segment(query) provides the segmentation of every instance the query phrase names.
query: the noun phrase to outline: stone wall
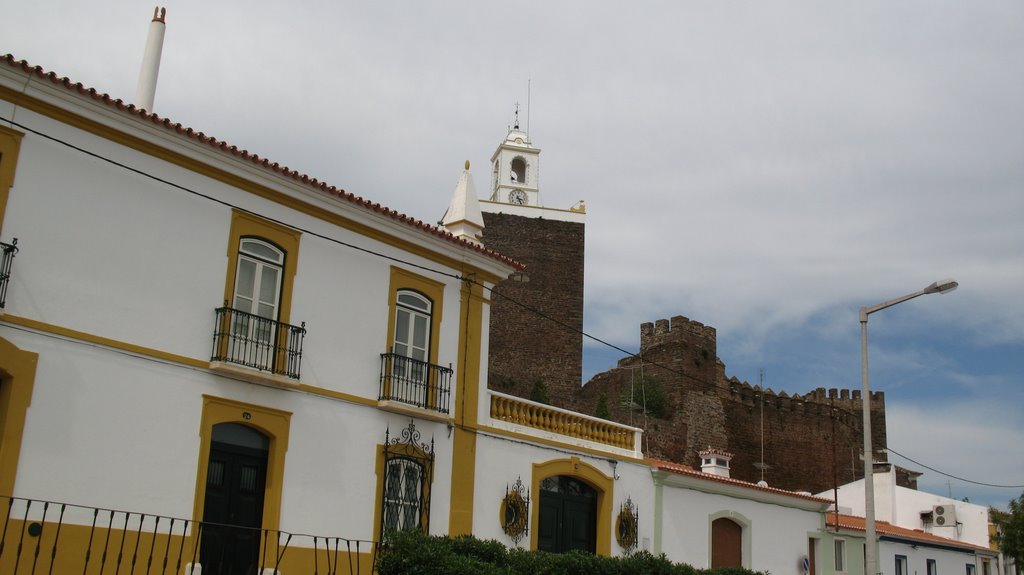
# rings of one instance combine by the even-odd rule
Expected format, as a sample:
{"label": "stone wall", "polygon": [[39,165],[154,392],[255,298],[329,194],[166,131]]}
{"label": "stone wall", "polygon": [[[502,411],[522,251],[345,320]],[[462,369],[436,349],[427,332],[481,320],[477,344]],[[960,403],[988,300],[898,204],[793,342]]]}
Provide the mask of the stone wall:
{"label": "stone wall", "polygon": [[[762,430],[765,467],[763,477],[772,487],[817,492],[831,488],[834,481],[843,484],[862,476],[861,391],[818,388],[803,395],[774,392],[725,376],[725,365],[717,358],[715,329],[681,316],[640,325],[640,356],[620,361],[617,367],[593,378],[573,400],[574,409],[593,415],[602,396],[609,407],[611,419],[645,428],[645,453],[651,457],[665,458],[699,468],[698,451],[713,446],[733,453],[731,472],[734,478],[752,482],[762,479]],[[884,396],[880,391],[871,397],[873,441],[876,451],[886,446]],[[665,400],[664,417],[642,411],[641,382],[658,388]],[[876,453],[876,457],[884,460],[885,453]]]}

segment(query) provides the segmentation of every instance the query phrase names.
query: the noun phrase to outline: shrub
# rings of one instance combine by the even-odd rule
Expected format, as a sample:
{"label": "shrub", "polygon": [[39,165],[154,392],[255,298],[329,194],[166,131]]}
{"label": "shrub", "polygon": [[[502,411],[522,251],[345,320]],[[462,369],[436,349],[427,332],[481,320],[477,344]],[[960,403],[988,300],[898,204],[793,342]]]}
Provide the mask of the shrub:
{"label": "shrub", "polygon": [[672,563],[662,554],[657,556],[645,551],[639,551],[623,557],[605,557],[579,551],[560,554],[507,548],[498,541],[483,541],[470,536],[455,537],[429,536],[414,530],[391,534],[386,544],[379,549],[376,565],[378,575],[657,575],[768,575],[741,568],[700,569],[684,564]]}

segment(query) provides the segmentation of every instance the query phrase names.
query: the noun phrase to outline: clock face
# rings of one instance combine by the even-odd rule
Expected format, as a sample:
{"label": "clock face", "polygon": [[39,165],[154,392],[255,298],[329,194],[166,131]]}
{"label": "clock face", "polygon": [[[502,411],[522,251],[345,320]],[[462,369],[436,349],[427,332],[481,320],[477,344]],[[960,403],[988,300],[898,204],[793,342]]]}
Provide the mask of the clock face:
{"label": "clock face", "polygon": [[527,202],[527,196],[525,192],[521,190],[514,190],[509,193],[508,201],[512,204],[523,205]]}

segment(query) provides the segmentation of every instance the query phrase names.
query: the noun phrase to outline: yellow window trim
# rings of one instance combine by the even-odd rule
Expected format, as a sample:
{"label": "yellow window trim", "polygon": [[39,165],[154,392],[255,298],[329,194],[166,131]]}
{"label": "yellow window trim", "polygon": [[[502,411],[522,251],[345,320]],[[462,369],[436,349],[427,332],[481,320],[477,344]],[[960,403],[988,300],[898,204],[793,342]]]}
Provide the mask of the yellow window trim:
{"label": "yellow window trim", "polygon": [[[288,447],[291,412],[284,411],[204,394],[200,430],[200,445],[193,515],[194,521],[201,521],[203,517],[211,439],[214,425],[222,423],[238,423],[258,430],[270,438],[269,444],[262,524],[263,529],[279,529],[282,492],[285,464],[285,457]],[[193,541],[194,546],[199,541]]]}
{"label": "yellow window trim", "polygon": [[32,397],[38,360],[38,354],[20,349],[5,339],[0,338],[0,383],[0,451],[0,495],[13,495],[27,411]]}
{"label": "yellow window trim", "polygon": [[[424,258],[449,268],[466,271],[467,264],[459,259],[441,254],[414,241],[404,240],[373,227],[356,222],[331,210],[312,205],[280,191],[260,184],[193,158],[87,118],[0,85],[0,98],[60,122],[168,162],[200,175],[213,179],[303,213]],[[495,284],[506,278],[472,266],[480,276],[480,280]],[[313,186],[302,186],[307,190],[312,190]]]}
{"label": "yellow window trim", "polygon": [[[382,514],[384,491],[385,464],[384,453],[384,444],[376,444],[375,468],[376,478],[376,491],[373,503],[374,509],[373,533],[371,538],[375,540],[381,533]],[[400,457],[404,455],[419,459],[427,459],[431,456],[415,445],[402,443],[388,445],[389,454]],[[432,468],[429,472],[429,479],[426,483],[420,507],[420,520],[425,533],[429,533],[429,510],[423,505],[422,500],[431,501],[431,494],[434,472]]]}
{"label": "yellow window trim", "polygon": [[6,207],[10,189],[13,185],[21,140],[24,134],[0,125],[0,231],[2,231]]}
{"label": "yellow window trim", "polygon": [[598,555],[611,556],[611,532],[612,508],[614,484],[613,479],[578,457],[574,457],[533,464],[531,492],[537,495],[532,500],[531,519],[531,549],[536,551],[538,543],[540,500],[540,482],[549,477],[562,475],[581,480],[597,490],[596,529],[596,551]]}

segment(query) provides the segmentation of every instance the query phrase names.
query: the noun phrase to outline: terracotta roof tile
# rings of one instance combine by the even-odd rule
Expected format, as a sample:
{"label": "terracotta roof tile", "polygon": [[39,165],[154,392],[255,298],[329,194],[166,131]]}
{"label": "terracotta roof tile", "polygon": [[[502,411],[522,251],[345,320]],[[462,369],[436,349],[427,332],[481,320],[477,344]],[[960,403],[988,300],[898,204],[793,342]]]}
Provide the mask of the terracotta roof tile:
{"label": "terracotta roof tile", "polygon": [[[877,535],[885,535],[927,543],[931,543],[973,550],[993,551],[986,547],[946,538],[916,529],[910,529],[894,525],[888,522],[875,520]],[[866,531],[866,518],[857,516],[839,514],[838,519],[839,527],[857,531]],[[827,524],[832,527],[836,527],[836,517],[835,513],[828,513],[827,518]]]}
{"label": "terracotta roof tile", "polygon": [[12,68],[18,69],[71,91],[91,98],[128,115],[147,120],[158,126],[248,161],[262,168],[290,178],[319,191],[381,214],[414,228],[460,246],[480,253],[520,270],[524,269],[525,265],[486,247],[458,238],[443,228],[424,222],[363,198],[262,157],[182,125],[110,96],[105,93],[99,93],[93,88],[87,88],[79,82],[72,82],[68,77],[60,77],[53,72],[46,72],[41,66],[32,66],[24,60],[16,60],[12,54],[0,55],[0,61]]}
{"label": "terracotta roof tile", "polygon": [[832,503],[831,499],[816,497],[812,495],[768,487],[764,487],[744,481],[698,471],[689,466],[669,461],[649,458],[645,461],[653,468],[720,483],[733,485],[759,491],[789,496],[822,503]]}

